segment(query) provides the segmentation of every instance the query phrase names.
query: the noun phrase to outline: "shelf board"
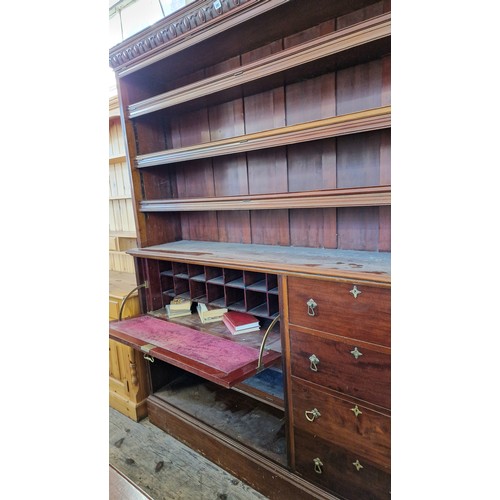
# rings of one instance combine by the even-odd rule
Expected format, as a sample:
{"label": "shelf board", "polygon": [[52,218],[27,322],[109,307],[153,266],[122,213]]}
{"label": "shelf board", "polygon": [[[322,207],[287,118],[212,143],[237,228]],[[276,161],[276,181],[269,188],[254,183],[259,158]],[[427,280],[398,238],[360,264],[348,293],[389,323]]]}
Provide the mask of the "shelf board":
{"label": "shelf board", "polygon": [[264,292],[264,294],[267,290],[267,285],[265,280],[262,280],[258,282],[247,286],[247,289],[251,291]]}
{"label": "shelf board", "polygon": [[161,200],[147,200],[140,203],[140,212],[177,212],[200,211],[247,210],[288,209],[295,208],[315,208],[372,206],[391,205],[391,186],[383,186],[375,186],[355,188],[342,188],[331,190],[325,190],[285,193],[208,198],[197,198]]}
{"label": "shelf board", "polygon": [[352,134],[390,128],[391,124],[391,105],[371,109],[285,127],[278,128],[198,145],[161,151],[136,157],[136,167],[141,168],[162,165],[245,152],[264,149]]}
{"label": "shelf board", "polygon": [[318,60],[342,52],[383,39],[390,40],[391,30],[391,14],[387,13],[346,28],[298,45],[241,67],[194,83],[129,105],[129,117],[134,118],[163,109],[194,100],[235,87],[257,81]]}
{"label": "shelf board", "polygon": [[277,274],[321,276],[378,283],[384,286],[390,284],[391,256],[389,252],[373,252],[301,247],[292,247],[252,244],[226,243],[203,241],[183,240],[139,249],[130,249],[127,253],[136,257],[147,258],[169,261],[179,261],[208,266],[223,266],[227,268],[240,269]]}
{"label": "shelf board", "polygon": [[131,195],[122,195],[118,196],[110,196],[109,199],[110,201],[121,200],[132,200],[132,199]]}
{"label": "shelf board", "polygon": [[137,238],[137,236],[136,232],[132,231],[109,231],[109,235],[110,237],[127,238],[133,238],[133,239]]}
{"label": "shelf board", "polygon": [[109,163],[110,165],[125,162],[126,160],[126,155],[119,155],[115,156],[109,157]]}

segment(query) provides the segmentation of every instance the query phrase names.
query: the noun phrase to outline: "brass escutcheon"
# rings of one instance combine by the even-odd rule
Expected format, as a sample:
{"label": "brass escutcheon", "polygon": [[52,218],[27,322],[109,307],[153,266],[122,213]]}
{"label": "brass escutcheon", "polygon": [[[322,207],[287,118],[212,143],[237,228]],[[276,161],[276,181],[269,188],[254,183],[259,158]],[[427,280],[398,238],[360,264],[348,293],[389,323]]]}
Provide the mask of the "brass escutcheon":
{"label": "brass escutcheon", "polygon": [[362,414],[362,413],[361,409],[360,411],[357,405],[355,405],[355,407],[350,409],[352,410],[356,417],[357,417]]}
{"label": "brass escutcheon", "polygon": [[354,356],[356,360],[361,356],[362,356],[362,354],[358,349],[356,346],[353,350],[349,352]]}
{"label": "brass escutcheon", "polygon": [[360,464],[359,460],[356,460],[353,464],[357,471],[360,471],[360,469],[365,468]]}

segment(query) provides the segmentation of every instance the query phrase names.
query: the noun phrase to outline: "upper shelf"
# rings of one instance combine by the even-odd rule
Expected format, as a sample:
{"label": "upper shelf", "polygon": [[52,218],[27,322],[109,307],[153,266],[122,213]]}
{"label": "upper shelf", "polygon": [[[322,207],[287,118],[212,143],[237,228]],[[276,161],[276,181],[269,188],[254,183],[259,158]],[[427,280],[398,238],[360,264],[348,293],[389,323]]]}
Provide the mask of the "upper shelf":
{"label": "upper shelf", "polygon": [[171,199],[141,201],[140,206],[140,212],[175,212],[217,210],[249,210],[333,207],[362,206],[378,206],[391,204],[391,186],[371,186],[373,187],[343,188],[331,190],[322,190],[287,193],[249,195],[207,198]]}
{"label": "upper shelf", "polygon": [[160,260],[179,261],[196,264],[218,266],[264,272],[271,272],[275,274],[321,275],[343,279],[354,279],[385,284],[390,283],[390,253],[382,252],[355,251],[318,248],[294,247],[254,244],[225,243],[204,241],[195,241],[183,240],[144,248],[130,250],[126,252],[136,257],[151,258]]}
{"label": "upper shelf", "polygon": [[[390,13],[379,16],[349,27],[292,47],[259,60],[213,77],[200,80],[196,82],[129,105],[129,117],[134,118],[163,109],[218,93],[231,88],[238,88],[246,84],[252,83],[252,92],[261,91],[275,83],[272,77],[276,75],[285,75],[285,81],[293,80],[303,77],[310,71],[308,64],[315,62],[314,73],[318,72],[318,60],[354,49],[362,45],[365,53],[367,52],[367,45],[382,40],[386,42],[377,45],[377,51],[382,53],[389,49],[391,28]],[[287,77],[285,73],[292,69],[301,67],[304,71],[296,71]],[[328,61],[329,68],[338,61]],[[261,84],[255,84],[259,79]]]}
{"label": "upper shelf", "polygon": [[390,128],[391,120],[391,106],[386,106],[377,108],[285,127],[264,131],[182,148],[172,149],[136,156],[136,167],[141,168],[168,164],[232,154],[317,140],[338,136]]}

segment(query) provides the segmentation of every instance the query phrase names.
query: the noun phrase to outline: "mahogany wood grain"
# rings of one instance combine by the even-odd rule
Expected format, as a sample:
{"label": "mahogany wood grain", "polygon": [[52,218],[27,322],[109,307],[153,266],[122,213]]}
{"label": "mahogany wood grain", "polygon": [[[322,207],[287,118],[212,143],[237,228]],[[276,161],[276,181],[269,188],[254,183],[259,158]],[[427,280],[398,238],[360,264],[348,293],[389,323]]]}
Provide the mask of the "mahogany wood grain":
{"label": "mahogany wood grain", "polygon": [[272,42],[244,52],[241,55],[241,65],[247,65],[256,61],[262,60],[268,56],[281,52],[283,49],[283,43],[281,39],[277,39],[272,41]]}
{"label": "mahogany wood grain", "polygon": [[243,116],[243,103],[242,99],[238,99],[216,106],[210,107],[208,111],[209,115],[210,141],[215,141],[245,134],[245,130]]}
{"label": "mahogany wood grain", "polygon": [[217,214],[219,241],[225,242],[251,244],[251,236],[250,213],[249,211],[240,210],[238,211],[219,211]]}
{"label": "mahogany wood grain", "polygon": [[[247,155],[248,179],[248,187],[250,195],[258,194],[279,193],[284,193],[288,191],[287,159],[287,152],[285,147],[280,147],[267,150],[248,152]],[[249,197],[247,201],[249,201],[254,197]]]}
{"label": "mahogany wood grain", "polygon": [[[356,360],[351,352],[360,345],[355,341],[347,339],[343,341],[317,335],[302,333],[290,326],[291,357],[292,375],[312,382],[351,397],[389,409],[391,405],[390,384],[390,354],[370,349],[364,345],[357,350],[362,353]],[[314,354],[319,360],[316,371],[312,371],[309,357]]]}
{"label": "mahogany wood grain", "polygon": [[[215,196],[215,191],[213,165],[210,159],[192,161],[185,164],[171,167],[175,176],[172,182],[176,187],[175,194],[171,198],[176,198],[181,199],[195,197],[210,197]],[[167,172],[163,171],[163,179],[165,179]],[[146,199],[152,199],[154,198],[146,195]]]}
{"label": "mahogany wood grain", "polygon": [[388,252],[391,250],[391,207],[387,206],[381,207],[379,209],[379,218],[380,222],[379,233],[379,251]]}
{"label": "mahogany wood grain", "polygon": [[[141,234],[141,238],[139,242],[139,247],[158,244],[164,242],[174,241],[182,239],[182,230],[179,218],[175,217],[168,217],[168,214],[155,213],[147,214],[147,222],[142,223],[142,220],[138,226],[145,230]],[[140,211],[137,209],[136,213]]]}
{"label": "mahogany wood grain", "polygon": [[147,303],[147,310],[154,310],[165,306],[162,294],[163,286],[162,287],[161,268],[161,262],[150,259],[145,259],[143,262],[143,272],[145,279],[148,283],[148,287],[143,290]]}
{"label": "mahogany wood grain", "polygon": [[383,106],[391,104],[391,60],[390,56],[386,56],[382,58],[382,86],[381,105]]}
{"label": "mahogany wood grain", "polygon": [[380,251],[379,235],[380,215],[379,207],[351,207],[339,208],[337,212],[338,249],[353,249],[363,251]]}
{"label": "mahogany wood grain", "polygon": [[[384,469],[390,469],[391,461],[391,424],[390,415],[370,408],[356,401],[343,397],[341,398],[324,389],[293,377],[292,383],[294,426],[306,432],[320,437],[324,440],[353,451],[369,459]],[[310,412],[316,408],[321,415],[310,422],[305,412]],[[361,414],[352,412],[357,409]]]}
{"label": "mahogany wood grain", "polygon": [[284,103],[285,101],[284,87],[279,87],[272,90],[245,97],[244,101],[245,113],[245,133],[250,134],[286,126],[286,119]]}
{"label": "mahogany wood grain", "polygon": [[379,181],[381,185],[391,185],[391,130],[387,129],[379,132],[381,140],[380,145],[380,179]]}
{"label": "mahogany wood grain", "polygon": [[381,106],[382,87],[382,71],[383,65],[381,60],[377,60],[338,71],[337,76],[337,114],[340,115],[356,112],[365,109],[376,108]]}
{"label": "mahogany wood grain", "polygon": [[[296,428],[294,434],[296,449],[296,469],[302,476],[315,484],[320,485],[328,489],[333,493],[350,500],[390,500],[391,479],[389,470],[381,468],[355,451],[349,451],[324,441],[318,437]],[[314,459],[320,458],[322,465],[320,474],[316,473]],[[364,467],[358,471],[355,466],[356,460]]]}
{"label": "mahogany wood grain", "polygon": [[338,17],[336,21],[337,21],[337,29],[342,29],[354,24],[361,22],[371,17],[374,17],[382,14],[387,11],[384,8],[384,1],[380,1],[375,3],[371,4]]}
{"label": "mahogany wood grain", "polygon": [[379,184],[380,180],[380,164],[381,140],[380,131],[345,136],[337,138],[337,184],[338,188],[369,186],[374,186]]}
{"label": "mahogany wood grain", "polygon": [[298,210],[292,209],[289,214],[290,218],[290,244],[293,246],[323,248],[330,248],[332,249],[337,247],[336,212],[335,208],[311,208],[307,210]]}
{"label": "mahogany wood grain", "polygon": [[191,212],[187,213],[181,213],[182,239],[205,241],[219,241],[217,218],[217,214],[214,212]]}
{"label": "mahogany wood grain", "polygon": [[[175,115],[171,121],[171,139],[172,148],[183,148],[198,144],[204,143],[210,141],[210,133],[208,111],[202,107],[201,109],[180,115]],[[149,152],[154,151],[150,148]]]}
{"label": "mahogany wood grain", "polygon": [[336,106],[335,85],[336,75],[332,72],[318,77],[309,79],[286,86],[286,121],[287,125],[291,125],[336,116]]}
{"label": "mahogany wood grain", "polygon": [[[350,338],[378,344],[390,347],[391,309],[391,294],[389,289],[351,283],[331,282],[292,277],[288,278],[289,296],[290,323]],[[314,316],[309,315],[309,310],[307,303],[311,298],[315,301]],[[355,299],[351,291],[355,286],[359,293]]]}
{"label": "mahogany wood grain", "polygon": [[336,139],[326,139],[322,141],[315,141],[303,144],[297,144],[288,146],[288,176],[289,192],[295,192],[308,190],[329,189],[337,188],[336,157]]}
{"label": "mahogany wood grain", "polygon": [[288,210],[260,210],[251,212],[251,221],[252,243],[266,245],[272,245],[289,246],[290,242],[289,223]]}
{"label": "mahogany wood grain", "polygon": [[248,186],[248,178],[246,158],[244,154],[232,155],[234,156],[219,157],[213,159],[214,171],[215,195],[218,196],[247,195],[249,191]]}

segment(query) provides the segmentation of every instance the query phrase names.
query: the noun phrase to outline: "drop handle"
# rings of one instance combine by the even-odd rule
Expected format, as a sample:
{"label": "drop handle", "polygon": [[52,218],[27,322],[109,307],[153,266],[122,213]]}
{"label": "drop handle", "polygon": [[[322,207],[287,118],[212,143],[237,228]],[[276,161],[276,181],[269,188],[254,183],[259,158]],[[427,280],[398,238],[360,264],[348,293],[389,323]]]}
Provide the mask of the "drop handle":
{"label": "drop handle", "polygon": [[147,354],[144,354],[144,359],[145,359],[150,362],[153,363],[154,363],[154,358],[151,356]]}
{"label": "drop handle", "polygon": [[320,361],[318,357],[314,354],[313,354],[309,357],[310,365],[310,369],[313,371],[317,372],[318,370],[317,365],[318,365]]}
{"label": "drop handle", "polygon": [[306,303],[307,307],[307,312],[309,316],[314,316],[316,315],[315,308],[317,307],[317,303],[313,300],[315,299],[310,298]]}
{"label": "drop handle", "polygon": [[317,474],[322,474],[322,468],[323,464],[319,458],[314,458],[313,461],[314,465],[314,469]]}
{"label": "drop handle", "polygon": [[305,415],[306,419],[310,422],[313,422],[315,419],[320,417],[321,415],[317,408],[312,409],[314,410],[305,411]]}

